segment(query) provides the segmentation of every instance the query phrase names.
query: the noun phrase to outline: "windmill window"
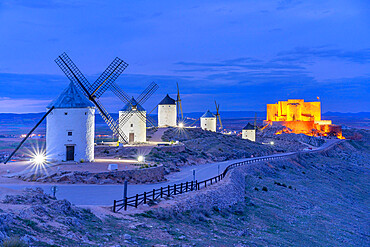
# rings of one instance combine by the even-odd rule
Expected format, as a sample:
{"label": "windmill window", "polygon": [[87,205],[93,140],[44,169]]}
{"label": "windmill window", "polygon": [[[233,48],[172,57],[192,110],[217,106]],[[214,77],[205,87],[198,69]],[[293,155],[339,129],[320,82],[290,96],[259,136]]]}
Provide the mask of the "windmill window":
{"label": "windmill window", "polygon": [[68,115],[67,111],[66,113],[65,111],[64,115]]}
{"label": "windmill window", "polygon": [[85,115],[87,115],[87,112],[85,112]]}
{"label": "windmill window", "polygon": [[70,130],[68,133],[68,136],[72,136],[72,132]]}
{"label": "windmill window", "polygon": [[133,127],[133,124],[131,124],[131,127]]}

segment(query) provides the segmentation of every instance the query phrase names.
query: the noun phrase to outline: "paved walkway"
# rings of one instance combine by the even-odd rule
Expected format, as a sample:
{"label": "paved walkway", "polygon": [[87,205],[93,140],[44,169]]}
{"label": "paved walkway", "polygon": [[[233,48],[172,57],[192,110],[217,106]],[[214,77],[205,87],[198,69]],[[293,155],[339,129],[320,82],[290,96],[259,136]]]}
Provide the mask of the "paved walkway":
{"label": "paved walkway", "polygon": [[[123,185],[99,185],[77,184],[55,184],[57,187],[57,192],[56,194],[58,199],[66,199],[77,205],[91,205],[108,206],[112,205],[113,200],[121,199],[123,194]],[[299,152],[289,152],[289,153],[269,155],[267,156],[221,162],[185,167],[179,172],[171,174],[167,177],[168,181],[154,184],[149,184],[129,185],[128,190],[128,196],[130,196],[164,186],[171,185],[175,183],[179,183],[193,180],[193,170],[195,170],[196,180],[201,181],[216,176],[218,172],[222,172],[228,165],[241,161],[280,156],[288,156]],[[0,187],[15,189],[19,190],[28,187],[41,187],[46,193],[50,193],[52,184],[34,184],[30,183],[28,184],[0,184]],[[315,152],[326,149],[343,140],[329,140],[320,147],[314,150],[300,152],[305,153]]]}

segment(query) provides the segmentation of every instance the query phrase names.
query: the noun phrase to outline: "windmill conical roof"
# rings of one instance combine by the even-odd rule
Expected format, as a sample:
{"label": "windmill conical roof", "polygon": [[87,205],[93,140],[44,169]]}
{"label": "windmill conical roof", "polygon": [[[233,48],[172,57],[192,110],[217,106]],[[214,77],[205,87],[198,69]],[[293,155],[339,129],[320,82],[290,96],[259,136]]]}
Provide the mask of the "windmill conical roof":
{"label": "windmill conical roof", "polygon": [[242,129],[247,130],[254,130],[255,128],[255,126],[249,123]]}
{"label": "windmill conical roof", "polygon": [[145,111],[145,110],[132,96],[132,98],[129,103],[128,103],[120,110],[123,111],[131,111],[132,107],[132,106],[136,106],[136,109],[139,111]]}
{"label": "windmill conical roof", "polygon": [[46,107],[48,108],[52,108],[50,107],[54,106],[54,108],[83,108],[94,107],[94,104],[83,95],[75,86],[75,85],[71,82],[67,88],[53,101]]}
{"label": "windmill conical roof", "polygon": [[176,103],[177,102],[173,99],[167,94],[163,100],[158,104],[161,105],[175,105]]}
{"label": "windmill conical roof", "polygon": [[208,110],[207,111],[207,112],[203,114],[201,118],[210,118],[214,117],[215,118],[216,117],[213,113]]}

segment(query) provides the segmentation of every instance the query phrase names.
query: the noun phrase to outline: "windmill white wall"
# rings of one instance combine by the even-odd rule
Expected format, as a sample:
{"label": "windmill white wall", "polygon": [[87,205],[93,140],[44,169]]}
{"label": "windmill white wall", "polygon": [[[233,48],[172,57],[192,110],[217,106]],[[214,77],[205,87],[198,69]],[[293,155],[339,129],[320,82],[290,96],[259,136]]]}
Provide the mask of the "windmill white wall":
{"label": "windmill white wall", "polygon": [[173,127],[177,126],[177,113],[176,102],[174,99],[170,98],[168,94],[167,94],[165,98],[158,104],[158,126],[160,127],[164,127],[169,126]]}
{"label": "windmill white wall", "polygon": [[49,110],[53,105],[55,107],[51,113],[47,116],[46,133],[46,152],[49,159],[56,161],[66,161],[68,156],[69,160],[79,161],[83,160],[89,162],[94,160],[94,145],[95,111],[93,104],[82,95],[75,86],[71,83],[56,100],[51,103],[48,107]]}
{"label": "windmill white wall", "polygon": [[200,119],[201,127],[204,131],[205,130],[216,132],[216,127],[217,123],[216,120],[216,116],[208,110]]}
{"label": "windmill white wall", "polygon": [[[135,110],[130,113],[129,112],[130,116],[126,123],[120,125],[120,128],[127,138],[130,143],[139,142],[146,142],[146,111],[141,111],[141,116],[140,116],[138,111]],[[128,113],[125,111],[119,111],[119,114],[120,120],[122,115],[126,115]],[[119,142],[124,143],[124,141],[119,138]]]}
{"label": "windmill white wall", "polygon": [[254,142],[256,141],[256,131],[254,130],[242,130],[242,139],[247,139]]}
{"label": "windmill white wall", "polygon": [[82,158],[85,161],[90,162],[94,160],[94,141],[95,113],[95,108],[56,108],[47,117],[46,142],[47,155],[53,160],[60,161],[66,161],[67,157],[66,151],[68,146],[74,146],[74,161],[81,161]]}
{"label": "windmill white wall", "polygon": [[247,139],[254,142],[256,141],[256,130],[254,126],[249,123],[242,129],[242,139]]}

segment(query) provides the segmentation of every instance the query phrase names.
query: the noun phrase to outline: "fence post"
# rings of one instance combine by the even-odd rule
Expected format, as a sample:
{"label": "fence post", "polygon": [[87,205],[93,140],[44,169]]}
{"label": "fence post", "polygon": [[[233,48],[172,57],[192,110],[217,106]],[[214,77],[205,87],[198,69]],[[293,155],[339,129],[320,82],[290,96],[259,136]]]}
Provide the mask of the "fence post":
{"label": "fence post", "polygon": [[136,194],[135,203],[135,208],[139,207],[138,206],[138,194]]}
{"label": "fence post", "polygon": [[163,187],[159,188],[161,189],[160,196],[162,199],[163,197]]}
{"label": "fence post", "polygon": [[146,196],[146,192],[144,192],[144,202],[142,203],[146,204],[146,198],[147,200]]}
{"label": "fence post", "polygon": [[180,189],[180,193],[183,193],[183,183],[181,183]]}
{"label": "fence post", "polygon": [[196,191],[197,190],[199,190],[199,185],[196,179],[195,184]]}
{"label": "fence post", "polygon": [[206,184],[207,180],[204,181],[205,185],[205,189],[207,186],[207,182]]}
{"label": "fence post", "polygon": [[187,180],[186,185],[185,192],[188,192],[188,182]]}
{"label": "fence post", "polygon": [[127,196],[124,201],[124,209],[126,212],[127,208],[127,199],[128,201]]}
{"label": "fence post", "polygon": [[176,184],[174,184],[174,195],[176,195]]}
{"label": "fence post", "polygon": [[155,189],[153,189],[153,202],[155,199]]}
{"label": "fence post", "polygon": [[170,195],[170,185],[168,185],[168,198]]}
{"label": "fence post", "polygon": [[193,181],[191,181],[191,191],[193,191],[194,187],[193,188],[194,184],[193,186]]}
{"label": "fence post", "polygon": [[116,206],[116,200],[114,200],[113,211],[114,212],[115,212]]}

